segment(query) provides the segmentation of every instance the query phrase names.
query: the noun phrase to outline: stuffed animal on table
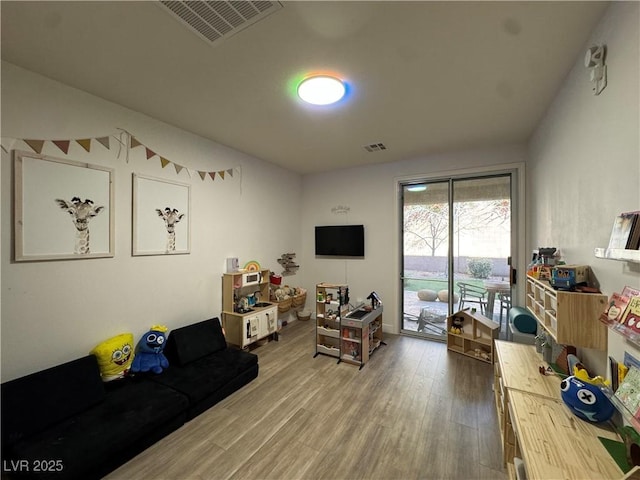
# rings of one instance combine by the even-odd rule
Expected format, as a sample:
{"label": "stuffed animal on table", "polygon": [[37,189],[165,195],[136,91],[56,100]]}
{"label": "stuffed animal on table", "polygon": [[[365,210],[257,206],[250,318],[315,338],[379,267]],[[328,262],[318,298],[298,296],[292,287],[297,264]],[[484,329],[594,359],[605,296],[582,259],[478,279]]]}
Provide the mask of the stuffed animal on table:
{"label": "stuffed animal on table", "polygon": [[615,411],[615,407],[598,386],[590,383],[584,382],[573,376],[563,379],[560,385],[562,399],[569,409],[578,417],[588,422],[597,423],[609,420]]}
{"label": "stuffed animal on table", "polygon": [[163,352],[165,340],[165,333],[168,327],[156,325],[151,328],[139,341],[136,347],[135,357],[131,366],[131,372],[152,372],[157,374],[162,373],[163,369],[168,367],[169,363]]}
{"label": "stuffed animal on table", "polygon": [[107,382],[119,379],[124,378],[128,372],[133,359],[133,345],[134,341],[132,333],[123,333],[104,341],[96,346],[90,353],[96,356],[103,382]]}

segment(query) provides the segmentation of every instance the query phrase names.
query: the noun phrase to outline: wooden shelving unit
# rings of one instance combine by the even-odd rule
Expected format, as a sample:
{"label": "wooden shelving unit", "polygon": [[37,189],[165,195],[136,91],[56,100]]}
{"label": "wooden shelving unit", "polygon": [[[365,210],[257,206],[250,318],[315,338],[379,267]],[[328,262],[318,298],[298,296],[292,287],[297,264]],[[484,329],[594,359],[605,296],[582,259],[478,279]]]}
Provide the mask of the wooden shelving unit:
{"label": "wooden shelving unit", "polygon": [[[459,312],[455,313],[447,318],[447,349],[453,351],[466,355],[488,363],[493,363],[494,359],[494,340],[498,338],[499,332],[499,324],[480,314],[469,310]],[[452,328],[454,318],[458,318],[462,319],[462,333],[453,333]]]}
{"label": "wooden shelving unit", "polygon": [[608,299],[606,295],[555,290],[547,281],[542,281],[528,276],[526,280],[526,307],[534,316],[542,327],[560,344],[600,350],[607,350],[607,327],[599,319],[600,314],[605,311]]}
{"label": "wooden shelving unit", "polygon": [[331,356],[340,359],[341,355],[341,317],[347,313],[348,309],[348,286],[344,284],[321,283],[316,285],[316,349],[314,357],[320,354]]}

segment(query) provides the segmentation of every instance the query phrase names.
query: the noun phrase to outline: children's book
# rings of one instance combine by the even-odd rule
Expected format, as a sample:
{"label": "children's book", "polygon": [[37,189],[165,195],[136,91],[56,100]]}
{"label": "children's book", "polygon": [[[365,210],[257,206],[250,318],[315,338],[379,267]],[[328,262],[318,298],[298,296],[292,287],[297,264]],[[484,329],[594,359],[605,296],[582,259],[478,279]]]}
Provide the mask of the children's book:
{"label": "children's book", "polygon": [[640,403],[640,369],[631,366],[628,372],[614,394],[632,415],[637,418],[639,417]]}
{"label": "children's book", "polygon": [[626,327],[632,329],[635,333],[640,333],[640,296],[630,298],[627,308],[625,312],[622,317],[621,323]]}
{"label": "children's book", "polygon": [[625,213],[622,213],[615,218],[608,247],[610,249],[625,249],[631,236],[634,222],[637,216],[636,212],[629,212]]}
{"label": "children's book", "polygon": [[607,308],[600,318],[603,323],[611,324],[620,323],[627,308],[630,298],[619,293],[616,292],[611,295]]}
{"label": "children's book", "polygon": [[626,249],[635,250],[639,249],[640,245],[640,216],[638,212],[634,212],[634,219],[631,231],[627,242]]}
{"label": "children's book", "polygon": [[621,294],[621,295],[629,297],[640,296],[640,288],[637,288],[629,286],[625,286]]}

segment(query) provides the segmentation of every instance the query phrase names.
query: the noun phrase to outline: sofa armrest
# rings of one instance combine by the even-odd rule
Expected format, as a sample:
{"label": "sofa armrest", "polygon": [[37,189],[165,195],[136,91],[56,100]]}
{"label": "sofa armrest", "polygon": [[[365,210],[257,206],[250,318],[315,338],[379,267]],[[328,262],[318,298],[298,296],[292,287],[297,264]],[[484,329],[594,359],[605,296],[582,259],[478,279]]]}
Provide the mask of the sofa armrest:
{"label": "sofa armrest", "polygon": [[1,387],[2,443],[7,446],[26,438],[89,408],[94,405],[103,401],[106,395],[96,358],[93,354],[13,380],[3,383]]}

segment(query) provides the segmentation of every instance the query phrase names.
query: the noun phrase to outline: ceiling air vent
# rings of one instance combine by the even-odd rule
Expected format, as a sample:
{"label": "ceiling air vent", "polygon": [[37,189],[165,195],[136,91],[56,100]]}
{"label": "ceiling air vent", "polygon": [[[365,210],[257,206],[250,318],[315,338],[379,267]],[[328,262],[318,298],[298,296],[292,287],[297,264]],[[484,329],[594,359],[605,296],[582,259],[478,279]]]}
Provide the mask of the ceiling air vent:
{"label": "ceiling air vent", "polygon": [[381,143],[375,143],[367,145],[364,145],[363,148],[368,152],[374,152],[386,150],[387,148],[384,144],[380,142]]}
{"label": "ceiling air vent", "polygon": [[277,1],[248,1],[244,0],[234,1],[163,1],[159,2],[177,19],[208,42],[212,43],[229,37],[263,19],[282,8],[282,4]]}

